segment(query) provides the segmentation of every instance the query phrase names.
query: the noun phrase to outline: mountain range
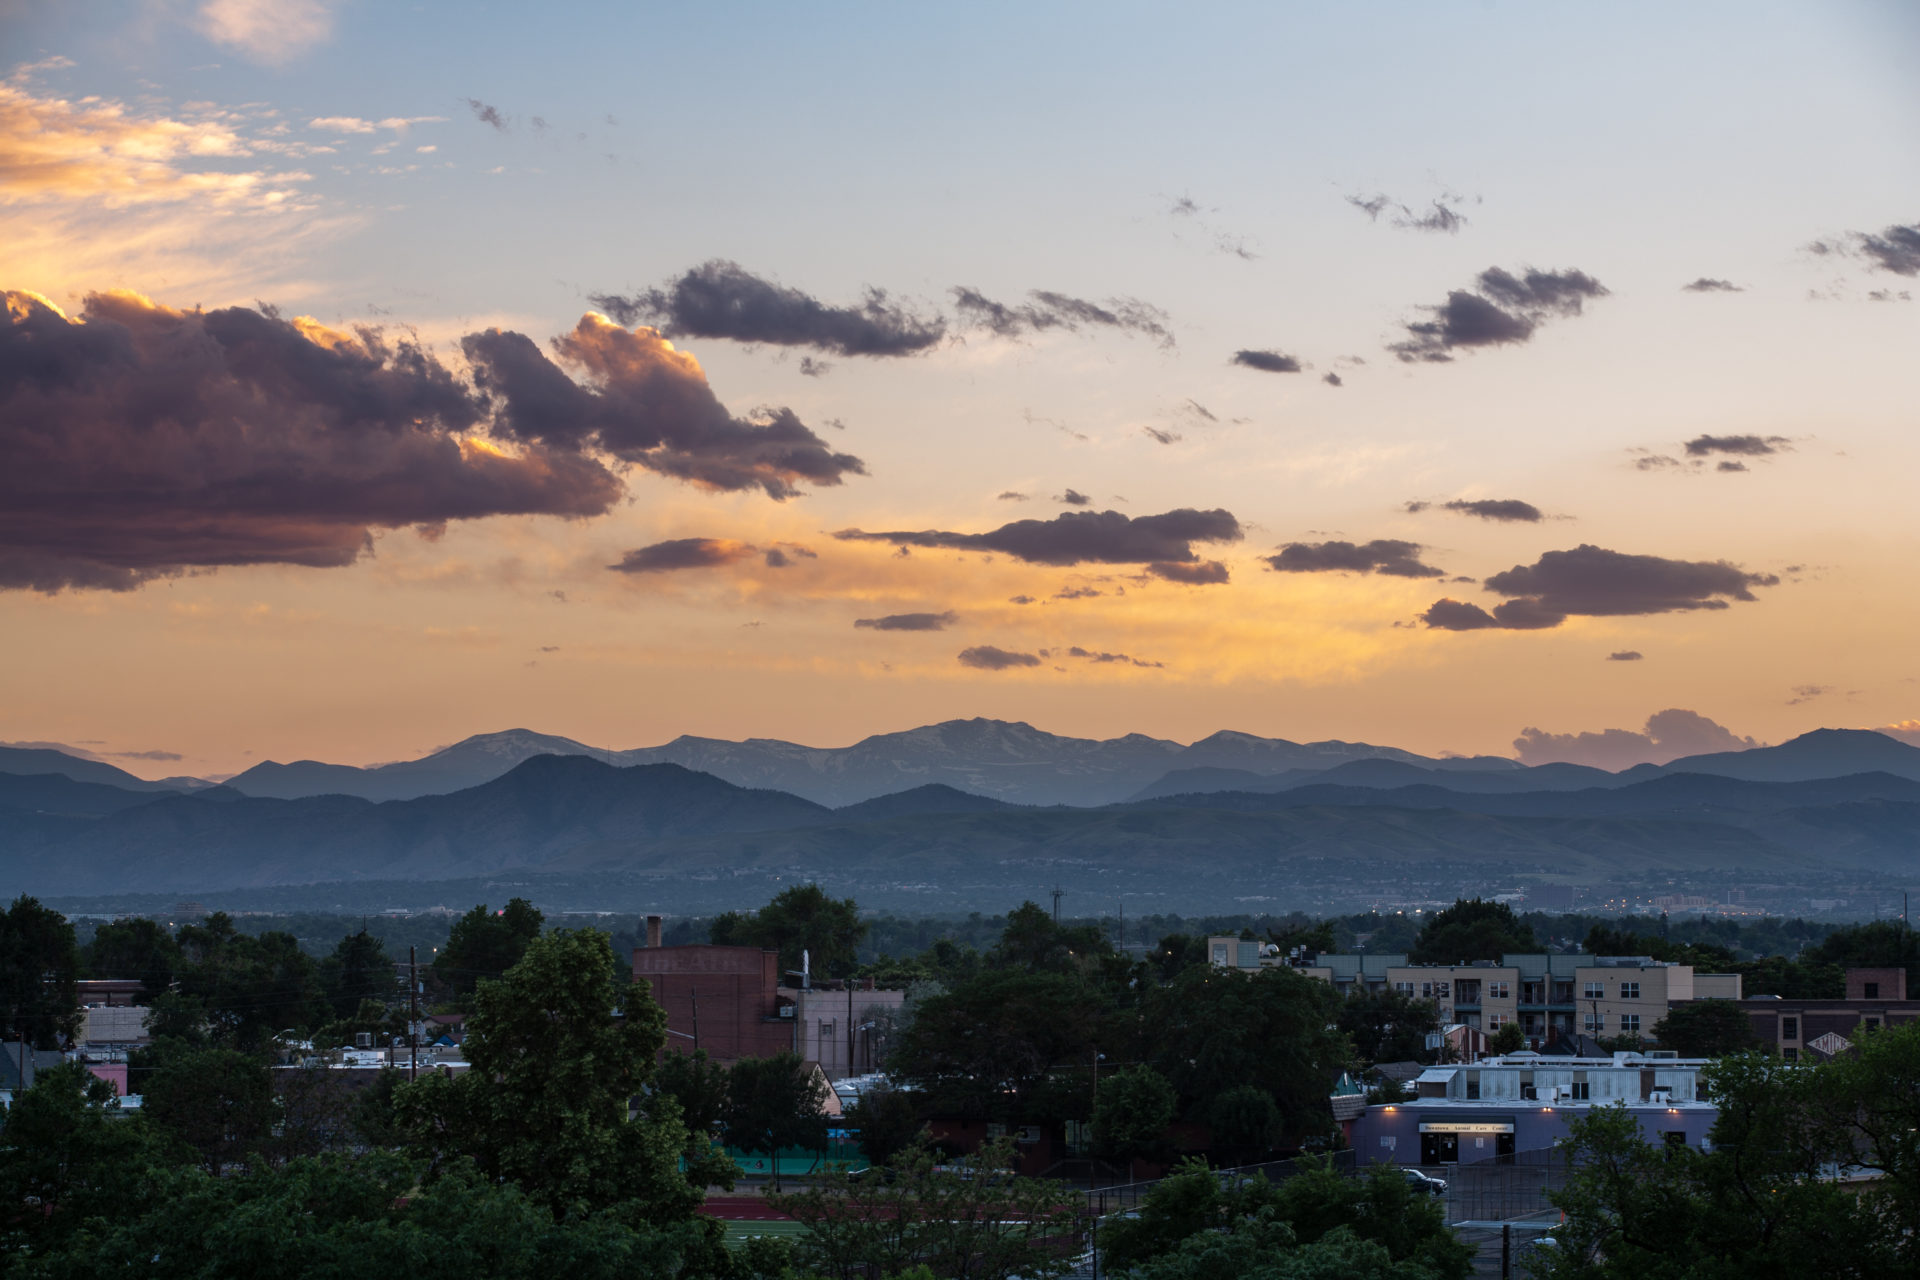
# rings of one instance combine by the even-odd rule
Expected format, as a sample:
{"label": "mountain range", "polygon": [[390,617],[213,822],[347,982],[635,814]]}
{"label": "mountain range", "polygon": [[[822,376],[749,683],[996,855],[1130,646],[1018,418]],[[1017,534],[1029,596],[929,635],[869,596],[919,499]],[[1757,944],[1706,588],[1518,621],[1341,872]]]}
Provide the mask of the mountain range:
{"label": "mountain range", "polygon": [[[180,892],[321,882],[454,880],[526,872],[707,879],[731,875],[810,876],[900,888],[1111,876],[1205,886],[1222,895],[1283,885],[1310,867],[1358,878],[1443,865],[1584,880],[1712,869],[1758,874],[1805,874],[1828,868],[1896,874],[1920,871],[1920,749],[1867,731],[1820,730],[1779,746],[1611,773],[1558,764],[1524,769],[1510,761],[1431,761],[1403,752],[1352,759],[1353,744],[1298,744],[1220,734],[1187,748],[1135,736],[1093,744],[990,721],[965,721],[887,737],[902,748],[896,775],[962,774],[1018,788],[1018,758],[1051,762],[1041,786],[1131,787],[1124,799],[1088,805],[1027,805],[927,780],[837,805],[670,762],[610,763],[599,752],[536,753],[461,791],[379,800],[335,792],[286,798],[249,794],[234,783],[191,791],[102,781],[120,770],[55,752],[0,755],[0,880],[34,893]],[[414,763],[355,773],[421,784],[549,740],[511,732],[472,740]],[[879,753],[841,758],[834,785],[857,793],[887,769]],[[1198,763],[1136,781],[1145,770],[1205,746],[1194,759],[1263,757],[1271,773]],[[739,743],[732,768],[781,758],[782,744]],[[1337,761],[1318,770],[1290,762],[1304,758]]]}

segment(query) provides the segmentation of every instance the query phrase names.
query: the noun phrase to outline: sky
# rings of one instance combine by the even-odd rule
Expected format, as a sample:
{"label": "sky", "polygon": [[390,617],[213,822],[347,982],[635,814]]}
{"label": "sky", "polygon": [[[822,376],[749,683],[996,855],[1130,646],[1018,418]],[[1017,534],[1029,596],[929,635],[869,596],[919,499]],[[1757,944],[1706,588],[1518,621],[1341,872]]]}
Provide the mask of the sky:
{"label": "sky", "polygon": [[1920,308],[1920,11],[1908,4],[1304,5],[651,6],[230,0],[0,1],[0,555],[0,741],[67,743],[147,775],[231,773],[263,759],[408,759],[473,733],[522,726],[624,749],[688,734],[837,745],[942,719],[988,715],[1073,735],[1195,739],[1217,730],[1619,766],[1837,727],[1890,728],[1918,743]]}

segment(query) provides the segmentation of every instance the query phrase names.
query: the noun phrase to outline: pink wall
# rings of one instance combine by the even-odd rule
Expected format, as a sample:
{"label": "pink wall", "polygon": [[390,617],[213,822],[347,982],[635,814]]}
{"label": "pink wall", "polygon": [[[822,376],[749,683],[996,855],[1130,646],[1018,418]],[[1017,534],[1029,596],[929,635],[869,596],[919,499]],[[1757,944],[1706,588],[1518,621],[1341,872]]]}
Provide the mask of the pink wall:
{"label": "pink wall", "polygon": [[86,1063],[89,1072],[96,1077],[113,1084],[117,1096],[127,1096],[128,1068],[126,1062],[109,1062],[107,1063]]}

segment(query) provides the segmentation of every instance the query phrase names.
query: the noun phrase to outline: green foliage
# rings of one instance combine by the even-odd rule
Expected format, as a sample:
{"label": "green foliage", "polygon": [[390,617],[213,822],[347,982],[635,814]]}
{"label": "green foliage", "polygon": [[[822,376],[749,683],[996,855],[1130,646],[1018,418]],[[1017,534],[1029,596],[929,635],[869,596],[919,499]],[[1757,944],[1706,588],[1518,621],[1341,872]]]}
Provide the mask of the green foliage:
{"label": "green foliage", "polygon": [[710,940],[717,945],[755,946],[778,951],[782,970],[801,970],[803,950],[807,952],[809,969],[816,977],[841,978],[852,976],[857,966],[857,946],[868,928],[860,919],[854,899],[833,900],[817,885],[809,883],[784,890],[756,913],[728,913],[715,918],[710,928]]}
{"label": "green foliage", "polygon": [[1527,1041],[1523,1030],[1518,1022],[1509,1021],[1494,1032],[1489,1038],[1489,1049],[1491,1053],[1502,1054],[1515,1052],[1526,1049]]}
{"label": "green foliage", "polygon": [[1096,1152],[1106,1158],[1126,1160],[1136,1157],[1156,1158],[1168,1149],[1166,1130],[1175,1118],[1179,1100],[1171,1084],[1151,1067],[1139,1064],[1126,1067],[1100,1083],[1092,1114],[1092,1128]]}
{"label": "green foliage", "polygon": [[214,1176],[259,1158],[280,1115],[269,1068],[261,1057],[226,1048],[192,1048],[173,1041],[155,1045],[142,1065],[148,1069],[143,1076],[143,1118],[192,1154],[192,1158]]}
{"label": "green foliage", "polygon": [[1301,1138],[1325,1133],[1332,1126],[1327,1096],[1330,1083],[1350,1064],[1351,1049],[1335,1025],[1343,998],[1331,985],[1286,968],[1269,968],[1250,973],[1209,967],[1186,971],[1171,983],[1148,993],[1143,1010],[1139,1041],[1144,1058],[1175,1086],[1188,1117],[1203,1120],[1211,1100],[1239,1085],[1256,1086],[1275,1101],[1287,1136]]}
{"label": "green foliage", "polygon": [[664,1037],[664,1015],[642,986],[625,988],[624,1019],[614,1019],[616,962],[603,933],[586,929],[556,931],[534,940],[504,977],[479,984],[463,1048],[472,1069],[456,1077],[428,1076],[397,1089],[396,1108],[410,1145],[440,1173],[469,1157],[485,1177],[515,1182],[531,1201],[559,1216],[584,1216],[634,1201],[651,1223],[683,1220],[695,1210],[702,1193],[676,1167],[687,1146],[687,1132],[670,1102],[630,1123],[627,1101],[647,1090]]}
{"label": "green foliage", "polygon": [[731,1277],[735,1272],[709,1229],[690,1221],[655,1227],[616,1209],[559,1220],[512,1184],[494,1183],[465,1166],[452,1167],[422,1186],[419,1166],[388,1152],[360,1158],[304,1160],[239,1178],[214,1178],[199,1170],[152,1170],[138,1194],[89,1216],[58,1246],[19,1264],[14,1273],[35,1280],[84,1280],[103,1275],[137,1275],[158,1280],[249,1280],[262,1276],[323,1280],[391,1273],[431,1280],[552,1280],[612,1280],[633,1276]]}
{"label": "green foliage", "polygon": [[920,1098],[909,1091],[887,1087],[868,1089],[845,1111],[846,1126],[858,1131],[860,1146],[871,1166],[887,1166],[901,1152],[910,1148],[925,1130]]}
{"label": "green foliage", "polygon": [[1542,949],[1531,928],[1518,920],[1509,904],[1473,899],[1458,899],[1455,904],[1430,918],[1408,954],[1409,964],[1459,964],[1482,960],[1499,960],[1506,952],[1534,952]]}
{"label": "green foliage", "polygon": [[147,1003],[169,987],[182,961],[179,946],[164,926],[147,917],[131,917],[99,925],[83,952],[83,968],[88,977],[100,979],[138,979],[142,982],[141,1000]]}
{"label": "green foliage", "polygon": [[1920,937],[1903,922],[1887,920],[1870,922],[1838,929],[1804,952],[1801,960],[1812,965],[1831,965],[1838,968],[1901,968],[1906,969],[1909,991],[1920,994]]}
{"label": "green foliage", "polygon": [[1440,1029],[1435,1003],[1390,988],[1368,989],[1357,983],[1356,988],[1340,1002],[1337,1025],[1348,1038],[1360,1063],[1367,1065],[1398,1061],[1426,1061],[1429,1055],[1425,1042],[1426,1033]]}
{"label": "green foliage", "polygon": [[1214,1173],[1197,1161],[1185,1162],[1144,1197],[1134,1215],[1106,1220],[1099,1232],[1107,1266],[1115,1272],[1166,1280],[1204,1280],[1208,1277],[1378,1276],[1401,1280],[1464,1280],[1473,1252],[1446,1227],[1440,1206],[1414,1192],[1396,1166],[1375,1164],[1363,1177],[1345,1177],[1326,1163],[1303,1158],[1304,1169],[1277,1186],[1262,1177],[1239,1179]]}
{"label": "green foliage", "polygon": [[773,1163],[776,1186],[779,1178],[776,1152],[787,1147],[821,1151],[826,1145],[826,1122],[823,1108],[829,1090],[819,1076],[794,1053],[785,1052],[768,1057],[739,1059],[728,1072],[725,1126],[729,1143],[748,1153],[764,1153]]}
{"label": "green foliage", "polygon": [[1278,1145],[1283,1135],[1283,1123],[1279,1108],[1268,1093],[1255,1085],[1236,1085],[1219,1093],[1206,1103],[1204,1118],[1210,1129],[1214,1149],[1224,1159],[1242,1163],[1258,1159]]}
{"label": "green foliage", "polygon": [[37,899],[22,894],[0,916],[0,1039],[30,1041],[36,1048],[51,1049],[75,1033],[78,1021],[76,977],[79,959],[73,928],[61,914],[41,905]]}
{"label": "green foliage", "polygon": [[0,1257],[42,1252],[58,1246],[87,1218],[114,1212],[132,1194],[159,1153],[148,1126],[118,1116],[112,1086],[92,1076],[77,1062],[41,1071],[32,1088],[23,1092],[0,1118]]}
{"label": "green foliage", "polygon": [[1149,962],[1155,975],[1163,982],[1170,981],[1189,969],[1208,964],[1205,938],[1181,934],[1169,934],[1162,938],[1157,949],[1149,956]]}
{"label": "green foliage", "polygon": [[336,1017],[345,1019],[356,1016],[363,1002],[372,1001],[384,1004],[398,999],[404,988],[381,940],[363,930],[343,938],[332,954],[320,964],[320,977],[328,1001]]}
{"label": "green foliage", "polygon": [[1652,1033],[1661,1046],[1677,1051],[1682,1057],[1697,1058],[1716,1057],[1758,1047],[1748,1016],[1737,1003],[1729,1000],[1708,999],[1675,1004],[1663,1019],[1653,1025]]}
{"label": "green foliage", "polygon": [[936,1104],[978,1118],[1015,1122],[1029,1116],[1029,1106],[1056,1069],[1090,1062],[1100,1024],[1101,996],[1079,973],[990,970],[945,992],[917,1001],[914,1017],[889,1063],[890,1073],[932,1096]]}
{"label": "green foliage", "polygon": [[467,996],[476,991],[480,982],[501,977],[518,962],[541,931],[545,916],[524,899],[514,898],[499,912],[491,912],[486,904],[476,905],[453,925],[445,946],[437,953],[431,967],[434,976],[458,997]]}
{"label": "green foliage", "polygon": [[705,1050],[695,1049],[691,1055],[676,1049],[663,1054],[656,1068],[653,1084],[654,1091],[676,1101],[680,1119],[688,1131],[691,1149],[704,1152],[710,1139],[716,1136],[726,1117],[729,1079],[727,1068],[711,1059]]}
{"label": "green foliage", "polygon": [[261,1049],[281,1031],[300,1031],[322,1024],[330,1013],[319,979],[318,966],[289,933],[268,932],[255,936],[239,933],[226,913],[215,913],[199,924],[183,926],[175,936],[183,958],[176,974],[178,995],[199,1003],[211,1039],[248,1051]]}
{"label": "green foliage", "polygon": [[[1920,1024],[1860,1033],[1857,1055],[1797,1067],[1757,1052],[1720,1058],[1703,1073],[1703,1090],[1720,1107],[1709,1152],[1650,1144],[1624,1106],[1596,1109],[1574,1125],[1567,1144],[1574,1170],[1566,1187],[1551,1197],[1568,1219],[1556,1233],[1562,1247],[1544,1274],[1574,1280],[1750,1277],[1911,1275],[1920,1264]],[[1866,1174],[1866,1178],[1842,1183],[1835,1174]]]}
{"label": "green foliage", "polygon": [[984,1144],[977,1153],[937,1169],[929,1147],[920,1143],[894,1157],[891,1178],[853,1177],[837,1169],[817,1177],[805,1192],[767,1197],[771,1207],[788,1214],[806,1228],[797,1245],[798,1260],[806,1274],[832,1280],[882,1280],[923,1274],[972,1280],[1007,1280],[1012,1276],[1049,1280],[1071,1269],[1080,1210],[1056,1183],[1013,1176],[1013,1145],[1004,1139]]}

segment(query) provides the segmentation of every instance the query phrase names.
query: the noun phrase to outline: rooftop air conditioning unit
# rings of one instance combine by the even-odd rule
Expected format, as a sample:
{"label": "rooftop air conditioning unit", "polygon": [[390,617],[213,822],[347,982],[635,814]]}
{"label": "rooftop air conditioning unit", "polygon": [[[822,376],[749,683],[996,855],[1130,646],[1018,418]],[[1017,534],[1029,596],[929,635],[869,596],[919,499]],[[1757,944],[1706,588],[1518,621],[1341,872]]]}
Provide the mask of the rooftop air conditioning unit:
{"label": "rooftop air conditioning unit", "polygon": [[369,1032],[357,1032],[355,1035],[355,1048],[368,1049],[372,1047],[373,1041],[373,1035]]}

